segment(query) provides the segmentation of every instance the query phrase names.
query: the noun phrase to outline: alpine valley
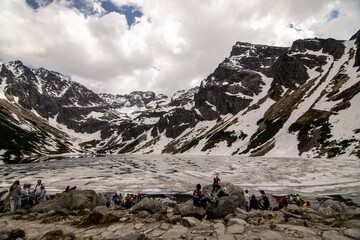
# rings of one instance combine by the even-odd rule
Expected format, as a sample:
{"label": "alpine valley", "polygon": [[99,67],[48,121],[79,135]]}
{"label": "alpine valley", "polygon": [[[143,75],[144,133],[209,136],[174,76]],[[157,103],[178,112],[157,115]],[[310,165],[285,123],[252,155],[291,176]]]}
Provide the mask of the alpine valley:
{"label": "alpine valley", "polygon": [[277,47],[238,42],[233,46],[230,54],[198,87],[188,90],[179,91],[171,97],[151,92],[136,91],[126,95],[98,94],[59,73],[43,69],[31,69],[18,60],[0,65],[0,153],[5,161],[23,162],[32,161],[42,156],[65,154],[147,154],[234,155],[280,157],[329,158],[360,158],[360,30],[350,40],[318,39],[295,40],[291,47]]}

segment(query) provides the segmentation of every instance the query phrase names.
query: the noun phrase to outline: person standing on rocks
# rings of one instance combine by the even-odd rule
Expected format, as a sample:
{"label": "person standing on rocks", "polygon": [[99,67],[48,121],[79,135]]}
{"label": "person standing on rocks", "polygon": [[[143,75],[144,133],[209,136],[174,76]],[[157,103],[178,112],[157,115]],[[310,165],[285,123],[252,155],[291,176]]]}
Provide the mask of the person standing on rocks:
{"label": "person standing on rocks", "polygon": [[259,200],[259,204],[260,210],[265,211],[263,210],[268,210],[268,209],[270,205],[269,199],[267,197],[264,191],[262,190],[260,190],[261,195]]}
{"label": "person standing on rocks", "polygon": [[37,202],[39,203],[41,202],[45,202],[46,200],[46,191],[44,186],[41,186],[40,189],[41,191],[37,198]]}
{"label": "person standing on rocks", "polygon": [[9,190],[10,194],[9,193],[10,199],[10,203],[11,211],[12,213],[15,209],[15,206],[17,202],[19,209],[21,206],[21,202],[20,197],[22,193],[22,191],[20,185],[20,181],[18,180],[16,180],[12,185]]}
{"label": "person standing on rocks", "polygon": [[245,190],[245,195],[244,193],[245,200],[245,204],[247,212],[251,211],[250,210],[250,198],[248,192],[248,190]]}

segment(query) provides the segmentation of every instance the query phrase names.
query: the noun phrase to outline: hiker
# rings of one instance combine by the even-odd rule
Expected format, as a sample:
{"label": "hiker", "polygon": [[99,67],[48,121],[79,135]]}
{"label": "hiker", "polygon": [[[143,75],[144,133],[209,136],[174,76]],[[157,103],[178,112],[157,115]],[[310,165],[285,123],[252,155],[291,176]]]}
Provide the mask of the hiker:
{"label": "hiker", "polygon": [[311,205],[309,201],[308,201],[303,204],[304,208],[306,206],[310,206]]}
{"label": "hiker", "polygon": [[110,208],[111,204],[111,198],[109,194],[106,199],[106,204],[105,204],[107,208]]}
{"label": "hiker", "polygon": [[11,212],[15,211],[16,203],[20,209],[21,207],[21,202],[20,197],[22,193],[20,185],[20,181],[18,180],[16,180],[12,185],[9,190]]}
{"label": "hiker", "polygon": [[214,202],[209,199],[201,190],[201,185],[197,183],[196,188],[193,193],[193,204],[194,206],[206,208],[207,204],[207,202],[216,206],[217,206],[218,201]]}
{"label": "hiker", "polygon": [[37,185],[36,185],[34,190],[33,193],[35,196],[39,195],[41,191],[40,187],[43,185],[42,182],[43,181],[39,179],[37,182]]}
{"label": "hiker", "polygon": [[115,192],[112,198],[112,200],[115,206],[116,204],[117,206],[118,197],[119,197],[117,193]]}
{"label": "hiker", "polygon": [[287,205],[287,199],[286,201],[285,197],[281,197],[281,198],[277,200],[277,204],[273,209],[273,211],[276,211],[281,209],[285,207],[286,209]]}
{"label": "hiker", "polygon": [[70,191],[70,186],[69,185],[65,188],[64,192],[67,193]]}
{"label": "hiker", "polygon": [[44,202],[46,201],[46,191],[44,186],[41,186],[40,189],[41,191],[37,198],[37,203]]}
{"label": "hiker", "polygon": [[250,198],[248,192],[248,190],[245,190],[245,195],[244,193],[245,200],[245,204],[247,212],[251,211],[250,210]]}
{"label": "hiker", "polygon": [[259,206],[260,210],[262,210],[263,211],[268,209],[270,205],[269,199],[267,197],[264,191],[262,190],[260,190],[261,195],[259,201]]}
{"label": "hiker", "polygon": [[70,192],[77,189],[77,186],[73,186],[73,187],[69,189],[69,193]]}
{"label": "hiker", "polygon": [[285,197],[281,197],[280,200],[281,205],[283,208],[287,208],[288,204],[288,202],[286,198]]}
{"label": "hiker", "polygon": [[125,198],[125,208],[127,209],[131,208],[131,198],[129,193],[128,193]]}
{"label": "hiker", "polygon": [[300,195],[298,193],[296,196],[296,205],[300,207],[301,205],[302,207],[302,204],[303,200],[302,200]]}
{"label": "hiker", "polygon": [[215,191],[216,191],[221,188],[220,183],[220,179],[217,175],[214,179],[212,193]]}
{"label": "hiker", "polygon": [[257,210],[259,209],[258,202],[255,196],[256,195],[252,195],[250,202],[250,210],[252,209]]}
{"label": "hiker", "polygon": [[23,187],[22,193],[20,197],[22,206],[26,206],[28,204],[32,206],[35,205],[35,197],[32,193],[30,189],[31,184],[24,184]]}

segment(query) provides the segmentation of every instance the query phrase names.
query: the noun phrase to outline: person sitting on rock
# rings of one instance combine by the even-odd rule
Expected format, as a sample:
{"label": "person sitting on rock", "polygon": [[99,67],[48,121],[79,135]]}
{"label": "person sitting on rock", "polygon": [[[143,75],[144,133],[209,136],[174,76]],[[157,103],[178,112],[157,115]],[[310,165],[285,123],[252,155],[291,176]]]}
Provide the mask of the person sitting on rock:
{"label": "person sitting on rock", "polygon": [[259,209],[258,202],[255,196],[256,195],[252,195],[250,202],[250,210],[252,209],[257,210]]}
{"label": "person sitting on rock", "polygon": [[70,191],[70,186],[69,185],[65,188],[64,192],[67,193]]}
{"label": "person sitting on rock", "polygon": [[213,193],[219,189],[221,188],[220,183],[220,179],[217,175],[214,179],[212,193]]}
{"label": "person sitting on rock", "polygon": [[201,190],[201,185],[197,183],[196,188],[193,193],[193,204],[194,206],[206,208],[207,204],[207,202],[216,206],[217,206],[217,201],[215,202],[210,200]]}
{"label": "person sitting on rock", "polygon": [[225,196],[229,196],[229,194],[226,188],[223,188],[219,190],[216,197],[214,198],[217,200],[222,197]]}
{"label": "person sitting on rock", "polygon": [[267,197],[264,191],[262,190],[260,190],[261,195],[259,201],[259,206],[260,210],[265,211],[263,210],[268,210],[268,209],[270,205],[269,199]]}

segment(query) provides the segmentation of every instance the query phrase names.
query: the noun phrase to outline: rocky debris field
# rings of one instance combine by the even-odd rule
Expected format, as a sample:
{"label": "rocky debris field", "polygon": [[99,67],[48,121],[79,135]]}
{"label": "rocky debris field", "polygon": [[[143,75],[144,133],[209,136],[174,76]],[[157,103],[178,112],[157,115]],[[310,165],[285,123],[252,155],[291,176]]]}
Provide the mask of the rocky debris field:
{"label": "rocky debris field", "polygon": [[[244,199],[234,194],[220,198],[218,206],[208,205],[205,209],[193,206],[191,201],[179,204],[168,205],[155,199],[147,197],[127,211],[119,208],[108,208],[104,206],[101,197],[92,190],[80,190],[69,193],[57,194],[54,199],[38,205],[29,210],[18,210],[13,213],[9,212],[0,215],[0,239],[93,239],[120,239],[127,240],[150,239],[219,239],[223,240],[232,239],[324,239],[328,240],[349,239],[360,239],[360,208],[356,206],[330,199],[325,200],[318,204],[314,204],[309,207],[299,207],[290,203],[287,208],[276,211],[253,211],[247,212],[243,209]],[[234,192],[242,190],[233,188]]]}

